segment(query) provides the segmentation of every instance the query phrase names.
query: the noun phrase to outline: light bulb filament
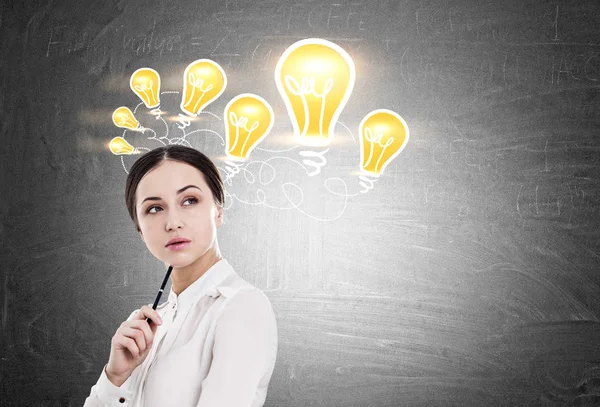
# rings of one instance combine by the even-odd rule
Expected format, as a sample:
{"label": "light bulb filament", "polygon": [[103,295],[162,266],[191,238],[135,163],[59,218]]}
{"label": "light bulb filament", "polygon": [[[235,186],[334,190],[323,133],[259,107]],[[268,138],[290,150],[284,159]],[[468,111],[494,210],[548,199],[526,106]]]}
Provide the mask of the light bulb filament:
{"label": "light bulb filament", "polygon": [[372,131],[369,127],[365,127],[365,139],[370,142],[370,153],[368,159],[364,165],[365,167],[369,165],[373,157],[374,148],[374,144],[376,144],[383,148],[377,161],[375,168],[379,168],[379,163],[384,155],[386,150],[394,141],[394,137],[389,137],[384,144],[380,143],[383,136],[383,132],[377,130],[374,135]]}
{"label": "light bulb filament", "polygon": [[196,78],[194,73],[190,73],[188,78],[188,82],[192,87],[192,91],[188,100],[185,104],[189,104],[193,99],[197,88],[203,93],[200,97],[196,102],[192,111],[196,112],[200,103],[204,97],[207,92],[213,88],[213,84],[209,84],[206,88],[203,88],[204,80],[203,78]]}
{"label": "light bulb filament", "polygon": [[318,93],[315,89],[315,78],[312,76],[308,78],[305,75],[302,79],[302,86],[290,75],[286,75],[284,79],[287,88],[292,94],[300,97],[303,105],[304,115],[304,127],[301,135],[305,136],[308,130],[309,120],[309,113],[306,95],[312,95],[321,100],[319,120],[319,131],[321,136],[323,136],[323,122],[326,99],[326,95],[330,92],[334,85],[334,81],[332,77],[327,78],[324,84],[322,93]]}
{"label": "light bulb filament", "polygon": [[149,84],[143,83],[139,85],[134,85],[134,88],[138,91],[144,93],[144,94],[149,101],[155,101],[156,99],[152,89],[153,84],[153,80],[149,80],[148,83]]}
{"label": "light bulb filament", "polygon": [[230,122],[236,129],[235,140],[229,150],[230,152],[234,150],[238,142],[240,134],[240,127],[248,133],[243,146],[242,147],[242,151],[245,151],[246,145],[249,139],[252,132],[260,125],[259,121],[255,121],[252,125],[250,129],[247,128],[248,118],[244,116],[240,116],[239,119],[235,112],[230,112],[229,118]]}
{"label": "light bulb filament", "polygon": [[120,119],[118,126],[132,128],[130,129],[135,129],[138,125],[139,124],[135,121],[125,116],[122,116],[118,119]]}

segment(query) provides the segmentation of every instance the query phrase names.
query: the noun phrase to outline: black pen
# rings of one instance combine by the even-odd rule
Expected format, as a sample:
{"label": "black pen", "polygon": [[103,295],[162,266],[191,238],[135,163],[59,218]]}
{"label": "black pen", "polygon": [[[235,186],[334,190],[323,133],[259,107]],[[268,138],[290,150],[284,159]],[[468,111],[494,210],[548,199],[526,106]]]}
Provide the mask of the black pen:
{"label": "black pen", "polygon": [[[160,289],[155,300],[152,309],[156,310],[159,301],[164,290],[165,285],[168,280],[173,267],[174,266],[169,266],[169,267],[163,281]],[[151,322],[151,318],[147,318],[146,322],[150,323]]]}

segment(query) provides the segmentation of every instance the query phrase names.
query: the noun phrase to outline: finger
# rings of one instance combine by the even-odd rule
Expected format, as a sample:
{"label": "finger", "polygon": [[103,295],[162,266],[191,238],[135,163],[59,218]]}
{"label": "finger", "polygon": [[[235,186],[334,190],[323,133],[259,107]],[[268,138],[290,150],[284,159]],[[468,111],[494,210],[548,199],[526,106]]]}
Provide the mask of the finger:
{"label": "finger", "polygon": [[140,351],[143,352],[146,348],[146,341],[145,336],[143,331],[134,327],[130,327],[126,322],[119,330],[119,333],[125,337],[129,337],[135,341]]}
{"label": "finger", "polygon": [[154,333],[147,322],[144,320],[137,320],[133,321],[128,321],[129,326],[138,329],[142,330],[144,335],[147,347],[150,347],[153,342],[154,338]]}
{"label": "finger", "polygon": [[155,325],[159,325],[163,323],[158,312],[147,305],[142,306],[140,309],[132,320],[145,320],[146,318],[150,318]]}
{"label": "finger", "polygon": [[158,325],[153,323],[151,323],[150,326],[151,331],[153,335],[154,336],[158,328]]}
{"label": "finger", "polygon": [[140,352],[136,342],[132,338],[126,337],[122,335],[115,335],[114,343],[117,349],[123,348],[124,349],[128,349],[131,354],[134,358],[139,358]]}

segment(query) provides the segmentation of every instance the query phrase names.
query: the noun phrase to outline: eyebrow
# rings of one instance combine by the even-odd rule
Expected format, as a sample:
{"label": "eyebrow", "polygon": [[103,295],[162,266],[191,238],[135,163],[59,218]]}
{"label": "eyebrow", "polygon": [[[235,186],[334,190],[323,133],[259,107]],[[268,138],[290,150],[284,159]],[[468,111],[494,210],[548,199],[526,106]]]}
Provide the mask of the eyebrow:
{"label": "eyebrow", "polygon": [[[190,188],[196,188],[203,192],[202,189],[197,186],[193,185],[187,185],[177,191],[177,194],[179,194]],[[147,197],[142,201],[141,206],[145,201],[152,200],[161,200],[161,198],[159,197]]]}

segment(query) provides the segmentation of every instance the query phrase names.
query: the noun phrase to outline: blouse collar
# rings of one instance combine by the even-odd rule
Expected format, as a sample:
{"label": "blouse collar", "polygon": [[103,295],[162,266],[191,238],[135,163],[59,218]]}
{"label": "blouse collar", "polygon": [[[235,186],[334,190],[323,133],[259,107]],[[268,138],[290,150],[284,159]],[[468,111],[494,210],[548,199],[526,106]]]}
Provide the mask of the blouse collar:
{"label": "blouse collar", "polygon": [[214,296],[218,296],[216,288],[229,275],[233,272],[233,269],[226,259],[223,258],[212,266],[201,276],[189,286],[182,291],[179,295],[175,294],[172,285],[169,293],[168,302],[175,305],[179,309],[186,307],[202,297],[206,295]]}

